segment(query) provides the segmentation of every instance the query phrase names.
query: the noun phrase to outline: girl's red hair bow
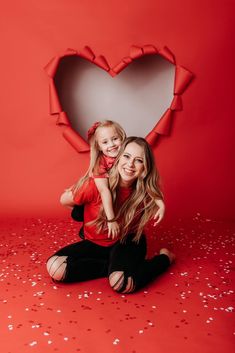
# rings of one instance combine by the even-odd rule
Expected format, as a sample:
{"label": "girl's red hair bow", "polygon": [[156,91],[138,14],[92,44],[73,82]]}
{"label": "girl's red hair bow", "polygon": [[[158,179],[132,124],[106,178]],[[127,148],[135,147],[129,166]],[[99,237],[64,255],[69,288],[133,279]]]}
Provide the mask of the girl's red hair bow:
{"label": "girl's red hair bow", "polygon": [[97,128],[99,127],[100,123],[101,122],[95,122],[92,126],[88,131],[87,133],[88,139],[89,140],[94,134]]}

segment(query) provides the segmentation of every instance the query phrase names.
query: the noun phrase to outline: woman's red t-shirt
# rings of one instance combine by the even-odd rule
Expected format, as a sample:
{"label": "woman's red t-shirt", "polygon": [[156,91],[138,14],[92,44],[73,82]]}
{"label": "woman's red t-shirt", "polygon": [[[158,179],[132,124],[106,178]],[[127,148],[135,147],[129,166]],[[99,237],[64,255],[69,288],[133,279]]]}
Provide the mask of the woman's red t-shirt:
{"label": "woman's red t-shirt", "polygon": [[[97,233],[96,225],[87,225],[88,222],[95,220],[98,216],[99,212],[102,202],[99,192],[96,186],[93,178],[89,178],[81,187],[74,196],[74,203],[78,205],[84,205],[84,231],[85,239],[89,240],[99,245],[104,246],[110,246],[114,244],[118,240],[116,239],[108,238],[108,232]],[[121,206],[126,200],[130,195],[132,191],[132,188],[128,188],[120,187],[117,193],[117,205],[121,207]]]}

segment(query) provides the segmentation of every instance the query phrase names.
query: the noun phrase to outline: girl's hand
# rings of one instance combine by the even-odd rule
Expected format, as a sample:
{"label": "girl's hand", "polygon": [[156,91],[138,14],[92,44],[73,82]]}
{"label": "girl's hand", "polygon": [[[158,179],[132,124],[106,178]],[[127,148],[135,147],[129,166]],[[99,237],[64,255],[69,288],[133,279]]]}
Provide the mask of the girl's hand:
{"label": "girl's hand", "polygon": [[156,220],[156,222],[154,222],[154,226],[155,226],[163,219],[165,212],[165,205],[163,201],[159,199],[155,201],[157,202],[156,203],[158,207],[158,211],[156,213],[154,217],[154,220]]}
{"label": "girl's hand", "polygon": [[120,230],[119,226],[117,222],[108,222],[108,238],[112,237],[110,238],[114,239],[117,238]]}

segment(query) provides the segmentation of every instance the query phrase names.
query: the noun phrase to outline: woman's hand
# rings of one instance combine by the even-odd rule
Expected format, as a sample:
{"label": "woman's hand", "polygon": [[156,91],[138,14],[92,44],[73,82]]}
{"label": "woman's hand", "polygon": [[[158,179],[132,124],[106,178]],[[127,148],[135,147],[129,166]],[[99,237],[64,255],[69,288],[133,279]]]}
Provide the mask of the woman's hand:
{"label": "woman's hand", "polygon": [[117,238],[120,231],[120,229],[118,224],[115,220],[115,222],[108,222],[108,238],[112,237],[110,238],[114,239]]}
{"label": "woman's hand", "polygon": [[158,199],[157,198],[156,203],[158,207],[158,209],[154,217],[154,220],[156,220],[156,222],[154,222],[154,226],[155,226],[163,219],[165,212],[165,206],[164,202],[160,199]]}

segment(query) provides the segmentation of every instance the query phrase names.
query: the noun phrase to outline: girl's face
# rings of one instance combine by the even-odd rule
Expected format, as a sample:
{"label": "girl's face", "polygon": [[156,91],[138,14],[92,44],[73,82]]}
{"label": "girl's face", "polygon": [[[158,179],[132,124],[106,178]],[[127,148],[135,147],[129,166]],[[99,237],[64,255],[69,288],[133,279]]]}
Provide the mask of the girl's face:
{"label": "girl's face", "polygon": [[121,179],[121,186],[130,186],[137,178],[141,177],[144,171],[145,171],[144,158],[144,150],[142,146],[140,146],[134,142],[130,142],[126,147],[118,162],[118,171],[120,175]]}
{"label": "girl's face", "polygon": [[120,136],[118,135],[116,130],[115,127],[111,126],[106,126],[108,127],[103,127],[97,128],[96,134],[96,138],[100,151],[105,155],[111,157],[117,157],[119,151],[122,143]]}

